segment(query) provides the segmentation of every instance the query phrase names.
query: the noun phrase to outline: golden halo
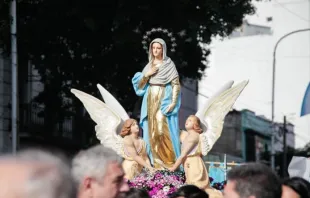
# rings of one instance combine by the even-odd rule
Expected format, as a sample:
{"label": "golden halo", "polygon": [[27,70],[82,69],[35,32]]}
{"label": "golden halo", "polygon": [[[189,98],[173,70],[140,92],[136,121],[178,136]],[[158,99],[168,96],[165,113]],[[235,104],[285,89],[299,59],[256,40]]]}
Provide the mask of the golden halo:
{"label": "golden halo", "polygon": [[172,43],[171,47],[172,46],[170,50],[171,52],[175,52],[175,49],[177,45],[176,43],[176,39],[173,35],[173,33],[168,31],[168,29],[164,29],[160,27],[158,28],[153,28],[150,30],[145,32],[144,36],[143,34],[143,38],[142,42],[143,48],[146,52],[147,54],[148,52],[148,43],[149,43],[151,38],[150,37],[153,33],[160,32],[165,33],[169,38],[171,43]]}

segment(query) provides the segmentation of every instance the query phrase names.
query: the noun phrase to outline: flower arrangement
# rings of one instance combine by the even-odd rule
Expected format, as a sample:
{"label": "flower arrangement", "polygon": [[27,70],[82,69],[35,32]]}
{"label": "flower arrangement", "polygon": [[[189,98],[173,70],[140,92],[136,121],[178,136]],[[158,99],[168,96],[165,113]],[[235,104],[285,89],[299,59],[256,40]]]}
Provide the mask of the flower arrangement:
{"label": "flower arrangement", "polygon": [[218,190],[222,191],[223,190],[226,183],[227,182],[217,182],[213,184],[212,187]]}
{"label": "flower arrangement", "polygon": [[172,172],[165,170],[159,170],[161,171],[157,171],[153,174],[151,174],[147,172],[143,172],[132,180],[129,180],[128,183],[129,187],[136,188],[138,188],[146,190],[152,198],[167,198],[170,194],[174,193],[177,189],[184,185],[185,179],[185,177],[184,172],[179,171],[177,172]]}
{"label": "flower arrangement", "polygon": [[218,190],[222,191],[223,190],[225,185],[226,185],[226,181],[220,182],[212,182],[215,180],[211,177],[209,177],[209,180],[212,185],[212,187]]}
{"label": "flower arrangement", "polygon": [[[175,172],[171,172],[167,170],[163,170],[157,171],[153,174],[151,174],[148,172],[144,170],[143,172],[133,179],[132,180],[128,180],[128,183],[129,187],[133,188],[137,188],[146,190],[152,198],[166,198],[171,194],[175,192],[179,188],[184,185],[185,180],[185,176],[184,172],[180,171]],[[224,182],[217,182],[212,184],[212,187],[218,190],[223,190],[226,183],[226,181],[222,181]],[[209,179],[211,184],[214,179],[211,176]]]}

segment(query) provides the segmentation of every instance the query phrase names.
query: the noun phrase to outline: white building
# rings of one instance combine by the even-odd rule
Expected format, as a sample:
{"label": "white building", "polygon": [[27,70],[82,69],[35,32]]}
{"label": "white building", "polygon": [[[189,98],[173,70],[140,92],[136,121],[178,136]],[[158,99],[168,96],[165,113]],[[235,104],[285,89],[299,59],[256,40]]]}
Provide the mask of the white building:
{"label": "white building", "polygon": [[[283,1],[253,2],[257,7],[257,13],[252,16],[247,16],[242,26],[235,31],[229,38],[221,39],[215,38],[211,45],[206,47],[211,48],[211,54],[209,58],[210,64],[210,70],[206,71],[206,75],[199,83],[199,92],[205,95],[209,96],[228,80],[233,80],[237,82],[248,79],[250,80],[248,85],[234,106],[238,110],[249,109],[257,114],[265,117],[271,119],[272,68],[273,60],[273,51],[275,44],[279,38],[287,33],[298,29],[309,28],[310,23],[309,14],[309,1]],[[300,147],[310,141],[310,126],[308,126],[310,115],[303,118],[299,117],[303,96],[310,79],[310,32],[303,32],[287,38],[281,42],[277,50],[275,98],[275,122],[283,122],[283,115],[288,116],[288,121],[295,125],[295,135],[297,147]],[[198,106],[202,106],[204,98],[198,96]],[[306,21],[300,18],[308,19]]]}

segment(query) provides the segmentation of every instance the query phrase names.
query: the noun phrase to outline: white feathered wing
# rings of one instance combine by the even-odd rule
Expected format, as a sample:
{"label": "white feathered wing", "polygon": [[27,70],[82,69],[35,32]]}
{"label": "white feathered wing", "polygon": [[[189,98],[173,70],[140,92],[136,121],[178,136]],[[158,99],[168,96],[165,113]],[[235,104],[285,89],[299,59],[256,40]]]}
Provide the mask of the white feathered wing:
{"label": "white feathered wing", "polygon": [[215,94],[209,99],[201,110],[196,113],[196,115],[201,121],[203,132],[200,136],[201,147],[202,155],[207,155],[209,151],[210,151],[217,140],[221,135],[223,128],[224,121],[225,117],[232,109],[234,104],[243,90],[245,88],[249,81],[244,81],[232,87],[231,86],[234,82],[230,82],[226,84]]}
{"label": "white feathered wing", "polygon": [[122,156],[123,138],[116,133],[117,129],[121,122],[120,116],[116,113],[108,106],[103,102],[96,98],[84,92],[80,91],[76,89],[71,89],[71,91],[83,104],[92,119],[97,125],[95,126],[96,134],[97,138],[99,139],[101,144],[112,149],[117,152],[118,155]]}
{"label": "white feathered wing", "polygon": [[108,106],[118,115],[119,115],[121,119],[121,123],[120,123],[118,128],[117,131],[119,133],[122,127],[124,122],[128,119],[130,118],[125,110],[122,106],[111,93],[107,91],[104,87],[99,84],[97,84],[97,88],[98,88],[105,103]]}

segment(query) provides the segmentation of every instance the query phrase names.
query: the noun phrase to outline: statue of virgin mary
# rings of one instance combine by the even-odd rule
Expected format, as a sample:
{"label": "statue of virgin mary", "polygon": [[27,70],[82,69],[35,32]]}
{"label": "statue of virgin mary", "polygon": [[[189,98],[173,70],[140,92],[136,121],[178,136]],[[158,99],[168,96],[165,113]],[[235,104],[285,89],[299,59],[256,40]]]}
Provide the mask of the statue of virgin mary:
{"label": "statue of virgin mary", "polygon": [[143,98],[139,123],[143,130],[143,138],[147,144],[147,151],[151,161],[155,168],[160,168],[161,166],[155,161],[159,160],[163,162],[167,167],[171,167],[180,154],[179,133],[178,114],[181,104],[179,75],[173,61],[166,55],[167,51],[166,43],[163,39],[157,38],[152,41],[149,46],[149,61],[148,63],[141,72],[137,72],[132,79],[133,86],[135,91],[138,96],[142,96]]}

